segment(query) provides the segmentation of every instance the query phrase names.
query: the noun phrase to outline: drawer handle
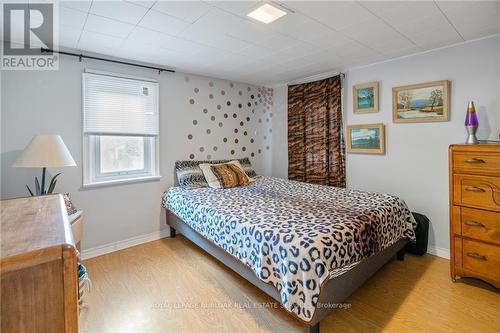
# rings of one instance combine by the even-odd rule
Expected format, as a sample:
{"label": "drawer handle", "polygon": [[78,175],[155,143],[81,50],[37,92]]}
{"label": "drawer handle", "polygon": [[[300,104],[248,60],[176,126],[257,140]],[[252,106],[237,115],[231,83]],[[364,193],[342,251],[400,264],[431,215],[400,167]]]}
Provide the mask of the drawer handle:
{"label": "drawer handle", "polygon": [[471,158],[464,161],[467,163],[471,163],[478,164],[485,163],[485,161],[481,159],[475,158]]}
{"label": "drawer handle", "polygon": [[465,224],[469,226],[484,227],[485,227],[484,224],[481,223],[476,221],[470,220],[468,221],[466,221]]}
{"label": "drawer handle", "polygon": [[474,252],[470,253],[471,252],[467,253],[467,257],[468,256],[475,259],[483,261],[486,261],[487,260],[486,256],[484,256]]}
{"label": "drawer handle", "polygon": [[475,192],[485,192],[485,190],[479,187],[475,186],[469,186],[465,188],[466,191]]}

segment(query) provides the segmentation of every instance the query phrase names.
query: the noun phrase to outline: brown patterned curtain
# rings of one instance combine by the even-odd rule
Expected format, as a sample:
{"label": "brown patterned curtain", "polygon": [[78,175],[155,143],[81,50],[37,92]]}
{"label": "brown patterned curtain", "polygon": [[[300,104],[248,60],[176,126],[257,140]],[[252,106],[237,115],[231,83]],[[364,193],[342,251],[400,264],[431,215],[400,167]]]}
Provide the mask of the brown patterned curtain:
{"label": "brown patterned curtain", "polygon": [[342,132],[341,84],[340,75],[331,78],[304,84],[288,86],[288,179],[306,182],[341,187],[346,187],[345,174],[345,150]]}

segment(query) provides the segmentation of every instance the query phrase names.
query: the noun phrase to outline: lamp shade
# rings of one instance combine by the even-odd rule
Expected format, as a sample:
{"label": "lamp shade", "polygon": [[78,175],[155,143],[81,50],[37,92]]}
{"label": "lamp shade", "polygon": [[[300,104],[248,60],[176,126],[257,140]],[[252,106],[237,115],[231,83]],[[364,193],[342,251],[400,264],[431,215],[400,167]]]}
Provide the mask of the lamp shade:
{"label": "lamp shade", "polygon": [[38,167],[42,168],[51,167],[56,167],[77,166],[69,151],[59,135],[49,135],[45,134],[35,136],[24,150],[21,155],[14,164],[13,167]]}

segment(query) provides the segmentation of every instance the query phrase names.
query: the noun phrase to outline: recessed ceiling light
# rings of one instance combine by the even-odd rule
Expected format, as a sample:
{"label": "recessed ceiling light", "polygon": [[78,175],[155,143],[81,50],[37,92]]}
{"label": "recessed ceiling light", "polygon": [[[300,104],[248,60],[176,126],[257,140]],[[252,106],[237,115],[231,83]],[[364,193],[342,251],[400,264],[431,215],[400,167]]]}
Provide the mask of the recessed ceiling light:
{"label": "recessed ceiling light", "polygon": [[247,15],[247,16],[264,23],[268,24],[274,21],[287,14],[286,12],[268,4],[264,4]]}

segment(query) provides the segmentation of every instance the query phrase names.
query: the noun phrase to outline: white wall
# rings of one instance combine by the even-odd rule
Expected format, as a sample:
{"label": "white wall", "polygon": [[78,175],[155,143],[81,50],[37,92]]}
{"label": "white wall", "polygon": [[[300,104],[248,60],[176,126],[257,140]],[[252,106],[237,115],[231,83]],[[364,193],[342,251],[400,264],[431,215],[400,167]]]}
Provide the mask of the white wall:
{"label": "white wall", "polygon": [[[60,169],[50,169],[51,173],[62,171],[56,189],[59,193],[70,192],[77,207],[84,210],[85,222],[82,246],[84,250],[143,235],[156,234],[165,227],[164,213],[160,207],[162,193],[174,183],[174,161],[188,158],[193,153],[196,159],[206,159],[208,154],[213,159],[249,156],[255,154],[251,159],[258,173],[269,174],[271,169],[271,124],[270,117],[273,91],[260,87],[180,73],[159,75],[154,71],[98,62],[80,62],[76,59],[62,56],[59,71],[4,71],[1,75],[1,195],[3,199],[27,195],[25,184],[32,186],[34,176],[41,172],[37,169],[17,169],[10,167],[34,135],[44,133],[60,134],[79,166]],[[160,87],[160,163],[161,181],[156,181],[92,189],[82,189],[82,105],[81,73],[87,68],[158,79]],[[192,134],[194,139],[188,140],[188,134]],[[227,144],[222,141],[225,136],[228,140]],[[198,124],[193,126],[193,120],[197,120]],[[233,133],[236,127],[239,133]],[[207,113],[202,112],[207,107]],[[249,142],[254,137],[254,143]],[[200,147],[204,148],[201,154]]]}
{"label": "white wall", "polygon": [[[359,68],[346,71],[344,110],[344,124],[357,124],[384,123],[386,127],[386,154],[381,156],[354,154],[347,154],[347,181],[350,188],[372,191],[392,193],[404,199],[412,210],[423,213],[429,217],[432,223],[429,240],[430,246],[441,255],[445,255],[449,248],[448,221],[448,178],[447,149],[450,144],[463,142],[467,136],[463,125],[468,101],[474,100],[479,118],[480,126],[478,132],[479,139],[497,140],[500,132],[500,37],[491,38]],[[410,123],[396,124],[392,123],[391,105],[392,87],[436,80],[451,80],[451,118],[449,122],[431,123]],[[380,113],[353,115],[352,108],[352,85],[372,81],[380,81]],[[276,87],[275,92],[275,114],[273,126],[273,151],[287,151],[286,142],[281,139],[286,136],[286,87]],[[279,159],[273,158],[273,174],[280,176],[287,175],[287,157],[281,154]]]}

